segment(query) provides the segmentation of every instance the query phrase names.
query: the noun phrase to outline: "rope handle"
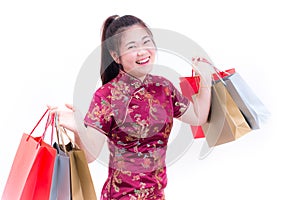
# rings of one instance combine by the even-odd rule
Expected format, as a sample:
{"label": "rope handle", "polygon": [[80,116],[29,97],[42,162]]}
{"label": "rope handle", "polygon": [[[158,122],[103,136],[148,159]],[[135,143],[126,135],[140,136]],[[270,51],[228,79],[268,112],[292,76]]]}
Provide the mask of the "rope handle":
{"label": "rope handle", "polygon": [[54,120],[55,127],[56,131],[57,141],[58,143],[58,147],[61,143],[60,142],[60,137],[62,141],[63,150],[66,154],[67,152],[64,140],[61,132],[59,128],[59,125],[57,121],[58,120],[58,116],[57,113],[55,113]]}
{"label": "rope handle", "polygon": [[[62,133],[67,136],[68,140],[75,146],[75,148],[81,149],[79,148],[79,144],[78,146],[73,139],[69,136],[65,128],[61,126],[60,125],[58,121],[59,121],[57,113],[56,112],[54,120],[55,124],[56,130],[58,141],[59,144],[59,137],[60,135],[61,140],[62,138],[62,142],[64,149],[64,151],[67,152],[65,146],[65,144],[63,138]],[[59,136],[57,135],[59,134]]]}

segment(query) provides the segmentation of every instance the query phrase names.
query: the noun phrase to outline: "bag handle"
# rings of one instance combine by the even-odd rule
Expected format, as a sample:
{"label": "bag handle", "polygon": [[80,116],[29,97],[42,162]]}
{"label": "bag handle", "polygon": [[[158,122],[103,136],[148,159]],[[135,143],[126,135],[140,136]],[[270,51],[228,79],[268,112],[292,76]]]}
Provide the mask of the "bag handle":
{"label": "bag handle", "polygon": [[[37,123],[32,130],[29,135],[31,136],[34,131],[43,119],[47,113],[48,113],[49,109],[47,109]],[[46,125],[47,127],[47,122]],[[49,119],[49,116],[48,117]],[[48,122],[48,119],[47,120]]]}
{"label": "bag handle", "polygon": [[197,59],[193,57],[192,60],[193,62],[197,61],[198,62],[203,62],[208,64],[212,66],[213,66],[212,63],[209,62],[206,58],[198,57],[197,58]]}
{"label": "bag handle", "polygon": [[[61,144],[63,148],[63,150],[66,154],[67,152],[67,151],[65,143],[61,132],[59,128],[57,127],[56,126],[56,131],[58,143],[59,146]],[[62,141],[60,144],[60,137]]]}
{"label": "bag handle", "polygon": [[[53,127],[54,122],[53,124],[54,116],[50,116],[50,112],[47,117],[47,119],[44,131],[41,137],[43,139],[44,139],[46,132],[49,126],[52,125]],[[47,113],[48,113],[49,109],[47,109],[39,120],[30,133],[29,136],[31,136],[37,127],[43,119]],[[53,134],[53,129],[52,132]]]}
{"label": "bag handle", "polygon": [[[206,59],[201,57],[197,57],[197,60],[196,58],[192,58],[192,61],[195,62],[195,61],[199,62],[203,62],[208,64],[213,68],[216,73],[216,74],[219,79],[223,84],[224,85],[226,86],[226,84],[222,77],[221,78],[220,73],[221,71]],[[213,81],[215,80],[213,79],[212,79]]]}
{"label": "bag handle", "polygon": [[60,129],[64,135],[66,135],[69,140],[75,147],[75,148],[80,149],[79,144],[78,146],[76,142],[75,144],[75,142],[68,134],[65,128],[60,126],[59,125]]}
{"label": "bag handle", "polygon": [[226,85],[226,84],[221,75],[221,71],[216,67],[214,67],[214,69],[216,73],[215,73],[221,82],[225,85]]}
{"label": "bag handle", "polygon": [[58,134],[59,134],[63,144],[65,152],[67,152],[65,148],[65,144],[63,138],[62,133],[67,136],[68,140],[75,146],[75,148],[81,149],[79,148],[79,144],[78,146],[73,139],[69,136],[65,128],[59,125],[58,120],[58,116],[56,112],[54,120],[56,129],[57,131],[58,143],[59,141],[59,139]]}
{"label": "bag handle", "polygon": [[[54,120],[54,116],[49,113],[47,117],[46,125],[45,126],[44,131],[41,137],[38,141],[37,148],[41,143],[43,139],[44,141],[45,135],[46,133],[48,128],[51,124],[52,128],[51,135],[51,145],[52,143],[53,134],[54,128],[53,130]],[[44,112],[42,116],[38,121],[37,123],[32,130],[28,136],[26,140],[27,142],[37,127],[39,125],[46,115],[48,113],[49,109],[47,108],[45,112]]]}
{"label": "bag handle", "polygon": [[[225,70],[226,71],[222,71],[215,67],[214,66],[216,73],[217,71],[217,75],[223,76],[223,74],[230,75],[232,75],[230,73]],[[218,76],[218,78],[219,78],[219,77]]]}
{"label": "bag handle", "polygon": [[55,114],[54,121],[55,125],[57,138],[58,144],[59,146],[60,144],[60,137],[62,141],[63,150],[66,154],[67,152],[64,140],[61,132],[61,128],[59,124],[58,123],[58,116],[56,112]]}
{"label": "bag handle", "polygon": [[[200,57],[194,58],[196,57],[192,57],[192,61],[195,65],[196,62],[203,62],[208,64],[212,66],[213,67],[212,63],[210,63],[207,59]],[[192,70],[192,77],[194,77],[195,71],[193,67]],[[198,83],[197,81],[197,87],[200,88],[200,82]]]}

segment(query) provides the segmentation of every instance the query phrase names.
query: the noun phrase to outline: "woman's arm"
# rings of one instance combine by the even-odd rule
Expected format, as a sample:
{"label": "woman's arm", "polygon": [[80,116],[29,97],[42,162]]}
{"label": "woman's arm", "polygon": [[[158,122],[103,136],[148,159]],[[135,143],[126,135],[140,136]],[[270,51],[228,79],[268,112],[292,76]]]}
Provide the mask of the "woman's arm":
{"label": "woman's arm", "polygon": [[206,123],[208,116],[210,108],[211,98],[211,88],[208,86],[203,86],[199,89],[201,90],[196,94],[192,96],[193,102],[192,104],[192,101],[186,111],[179,119],[180,120],[186,123],[196,126],[200,126]]}
{"label": "woman's arm", "polygon": [[92,162],[97,159],[97,158],[100,154],[106,139],[106,136],[95,129],[91,127],[85,127],[83,123],[76,123],[74,112],[75,111],[72,105],[66,104],[67,109],[69,110],[62,110],[55,107],[48,106],[51,111],[52,115],[56,113],[58,117],[58,121],[59,125],[74,133],[74,136],[75,142],[79,147],[81,149],[85,152],[88,163]]}
{"label": "woman's arm", "polygon": [[106,140],[106,136],[97,130],[93,128],[88,126],[87,128],[82,128],[83,131],[78,132],[74,132],[75,142],[80,148],[81,149],[85,152],[87,160],[89,163],[95,161],[100,154],[103,147],[104,143]]}
{"label": "woman's arm", "polygon": [[201,79],[200,88],[198,93],[192,96],[193,103],[190,103],[190,104],[187,110],[179,119],[184,122],[192,125],[199,126],[200,126],[207,122],[207,119],[209,114],[211,102],[211,90],[212,78],[212,74],[215,73],[214,69],[210,63],[206,59],[200,58],[195,58],[193,61],[193,68],[198,70],[196,71],[201,74]]}

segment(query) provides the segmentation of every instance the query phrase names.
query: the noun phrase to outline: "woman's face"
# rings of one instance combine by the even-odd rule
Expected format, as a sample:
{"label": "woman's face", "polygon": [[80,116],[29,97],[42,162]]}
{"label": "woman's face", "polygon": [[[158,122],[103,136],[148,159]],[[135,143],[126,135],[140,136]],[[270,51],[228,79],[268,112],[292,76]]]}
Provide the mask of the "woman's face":
{"label": "woman's face", "polygon": [[126,31],[122,32],[122,36],[120,45],[119,50],[119,57],[116,61],[123,66],[124,71],[142,80],[143,80],[148,73],[152,70],[154,61],[155,61],[156,49],[155,45],[152,39],[152,36],[148,33],[146,29],[139,25],[134,25],[129,27]]}

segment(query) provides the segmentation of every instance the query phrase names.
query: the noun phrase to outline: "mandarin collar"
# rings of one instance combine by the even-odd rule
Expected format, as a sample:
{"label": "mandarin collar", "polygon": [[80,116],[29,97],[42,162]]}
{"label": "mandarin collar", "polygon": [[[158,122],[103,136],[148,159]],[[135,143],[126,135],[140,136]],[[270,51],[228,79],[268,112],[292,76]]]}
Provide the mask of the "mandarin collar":
{"label": "mandarin collar", "polygon": [[118,80],[123,82],[129,86],[131,91],[134,92],[135,90],[139,88],[143,85],[148,85],[151,81],[152,79],[150,74],[147,74],[144,79],[143,81],[142,81],[136,77],[122,70],[119,71]]}

